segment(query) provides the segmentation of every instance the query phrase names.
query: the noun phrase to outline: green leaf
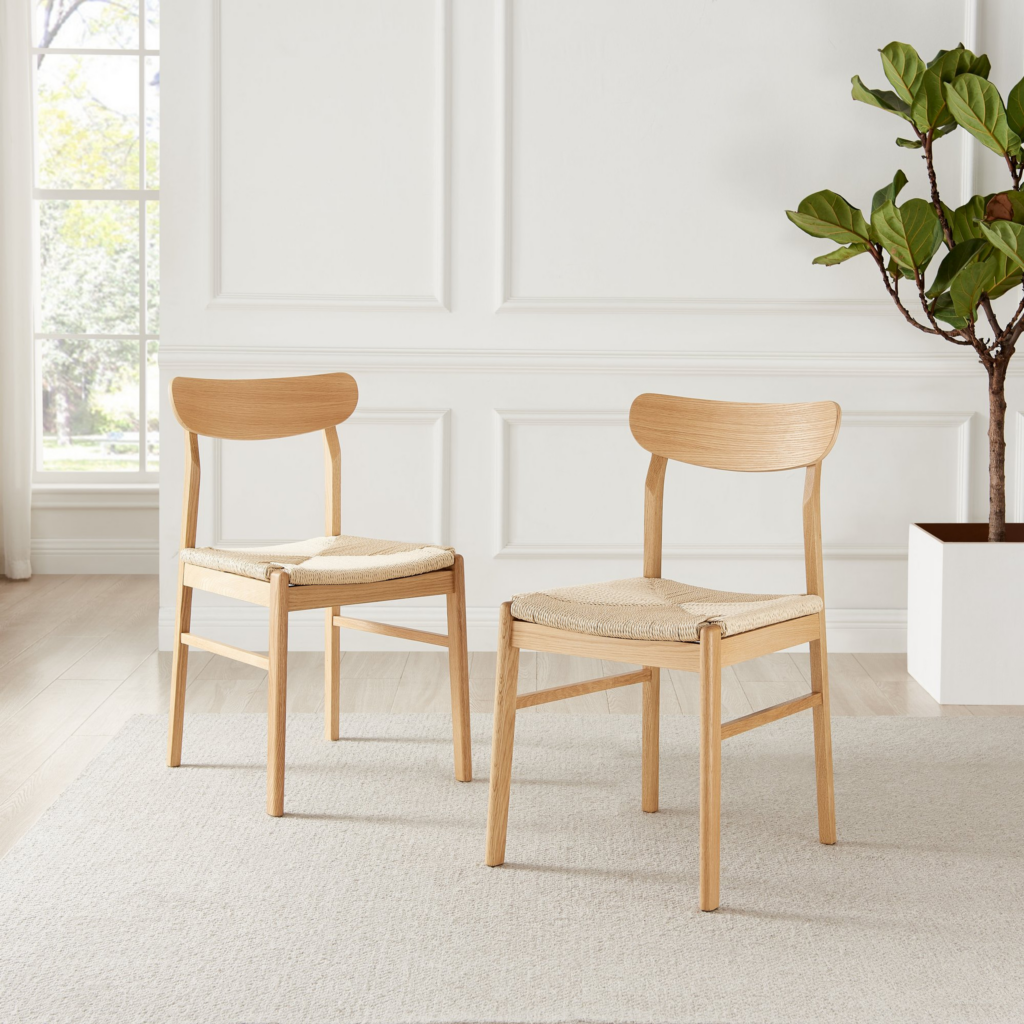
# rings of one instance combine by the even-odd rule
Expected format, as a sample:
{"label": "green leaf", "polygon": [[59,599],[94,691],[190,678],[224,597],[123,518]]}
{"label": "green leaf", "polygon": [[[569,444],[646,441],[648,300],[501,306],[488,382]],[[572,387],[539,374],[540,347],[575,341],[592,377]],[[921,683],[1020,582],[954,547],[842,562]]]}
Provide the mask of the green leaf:
{"label": "green leaf", "polygon": [[870,89],[862,83],[858,75],[854,75],[851,81],[853,87],[851,91],[852,98],[895,114],[907,120],[911,120],[909,104],[905,102],[894,92],[875,89]]}
{"label": "green leaf", "polygon": [[991,62],[986,54],[977,56],[968,69],[968,72],[988,80],[991,69]]}
{"label": "green leaf", "polygon": [[980,223],[979,227],[984,237],[988,239],[995,248],[1006,254],[1019,268],[1024,269],[1024,225],[1004,220],[999,220],[990,224]]}
{"label": "green leaf", "polygon": [[931,68],[935,65],[945,56],[949,53],[955,53],[958,51],[964,51],[964,44],[960,42],[954,50],[939,50],[935,57],[927,63],[927,68]]}
{"label": "green leaf", "polygon": [[967,72],[974,60],[974,55],[961,47],[950,51],[941,51],[923,75],[911,107],[911,117],[919,131],[923,133],[956,122],[948,108],[943,89],[944,84],[952,81],[959,75]]}
{"label": "green leaf", "polygon": [[873,234],[901,267],[923,271],[942,242],[942,232],[939,220],[931,204],[922,199],[910,199],[901,207],[897,207],[889,200],[871,214],[871,225]]}
{"label": "green leaf", "polygon": [[992,283],[987,290],[989,297],[995,299],[1021,284],[1024,277],[1020,267],[1004,253],[996,252],[992,258],[995,262],[996,267]]}
{"label": "green leaf", "polygon": [[955,329],[964,329],[969,321],[955,313],[950,293],[946,292],[936,298],[931,305],[931,310],[934,317],[945,322]]}
{"label": "green leaf", "polygon": [[909,140],[901,137],[897,137],[896,142],[897,145],[903,148],[912,149],[917,149],[922,148],[922,142],[918,140]]}
{"label": "green leaf", "polygon": [[944,292],[950,287],[950,283],[963,267],[993,254],[992,246],[984,239],[968,239],[948,252],[940,264],[933,282],[925,294],[932,299]]}
{"label": "green leaf", "polygon": [[961,270],[953,280],[950,287],[950,294],[955,313],[969,321],[975,321],[977,317],[977,307],[982,294],[988,290],[994,280],[996,269],[994,260],[986,260],[969,264]]}
{"label": "green leaf", "polygon": [[875,192],[872,199],[871,208],[872,213],[886,201],[894,202],[899,193],[907,183],[908,179],[903,171],[899,169],[894,176],[892,182]]}
{"label": "green leaf", "polygon": [[973,74],[963,74],[944,86],[944,92],[949,110],[957,122],[991,150],[1002,156],[1020,154],[1021,138],[1009,128],[1004,107],[996,87],[985,79]]}
{"label": "green leaf", "polygon": [[938,139],[954,131],[960,126],[954,121],[936,129],[933,133],[933,139]]}
{"label": "green leaf", "polygon": [[944,82],[952,81],[957,75],[969,72],[977,59],[973,53],[965,48],[961,42],[955,49],[943,51],[928,65],[928,69],[936,72]]}
{"label": "green leaf", "polygon": [[841,244],[845,244],[870,241],[868,226],[860,210],[853,207],[844,198],[829,190],[822,190],[807,197],[801,201],[796,212],[786,211],[787,217],[802,230],[816,237],[829,238]]}
{"label": "green leaf", "polygon": [[908,105],[912,103],[917,88],[926,69],[924,62],[913,47],[907,44],[895,41],[880,50],[883,67],[886,76],[900,98]]}
{"label": "green leaf", "polygon": [[976,195],[965,204],[954,211],[952,218],[949,222],[955,244],[959,244],[969,238],[985,238],[978,224],[983,218],[988,197]]}
{"label": "green leaf", "polygon": [[1008,92],[1006,107],[1006,114],[1009,127],[1019,136],[1024,138],[1024,78]]}
{"label": "green leaf", "polygon": [[847,247],[841,247],[831,252],[818,257],[812,260],[812,264],[828,266],[838,265],[855,256],[868,251],[869,247],[867,243],[855,243]]}

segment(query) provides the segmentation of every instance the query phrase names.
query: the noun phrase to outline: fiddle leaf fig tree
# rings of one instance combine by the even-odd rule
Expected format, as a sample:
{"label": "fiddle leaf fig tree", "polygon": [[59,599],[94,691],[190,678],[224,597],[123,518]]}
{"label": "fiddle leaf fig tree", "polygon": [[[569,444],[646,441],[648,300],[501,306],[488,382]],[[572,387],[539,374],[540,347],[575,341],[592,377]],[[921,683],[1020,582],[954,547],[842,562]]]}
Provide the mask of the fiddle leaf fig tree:
{"label": "fiddle leaf fig tree", "polygon": [[[837,243],[839,247],[814,259],[813,263],[831,267],[864,254],[875,262],[886,290],[902,316],[918,330],[973,349],[989,377],[989,541],[1005,540],[1005,383],[1008,365],[1024,329],[1024,292],[1010,318],[997,316],[992,302],[1024,283],[1024,191],[1020,191],[1024,161],[1024,78],[1009,91],[1005,102],[989,79],[990,62],[959,45],[925,62],[911,45],[894,41],[880,50],[883,71],[891,89],[868,88],[857,75],[852,78],[852,98],[903,119],[907,136],[895,139],[899,147],[919,150],[927,175],[929,197],[897,201],[908,179],[900,169],[890,182],[875,192],[867,215],[834,191],[823,190],[806,197],[786,216],[807,234]],[[954,210],[941,200],[933,159],[934,143],[960,126],[1003,161],[1011,184],[1004,192],[975,196]]]}

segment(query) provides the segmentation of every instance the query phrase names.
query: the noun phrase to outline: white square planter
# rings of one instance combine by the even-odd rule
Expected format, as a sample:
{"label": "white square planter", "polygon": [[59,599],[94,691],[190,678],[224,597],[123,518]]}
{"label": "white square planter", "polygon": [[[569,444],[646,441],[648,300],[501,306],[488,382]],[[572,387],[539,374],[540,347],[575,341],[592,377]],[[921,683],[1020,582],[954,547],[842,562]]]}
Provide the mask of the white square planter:
{"label": "white square planter", "polygon": [[908,619],[907,658],[908,672],[941,704],[1024,705],[1024,542],[1024,524],[1008,524],[1006,543],[987,544],[987,523],[953,524],[915,524],[910,527],[908,562]]}

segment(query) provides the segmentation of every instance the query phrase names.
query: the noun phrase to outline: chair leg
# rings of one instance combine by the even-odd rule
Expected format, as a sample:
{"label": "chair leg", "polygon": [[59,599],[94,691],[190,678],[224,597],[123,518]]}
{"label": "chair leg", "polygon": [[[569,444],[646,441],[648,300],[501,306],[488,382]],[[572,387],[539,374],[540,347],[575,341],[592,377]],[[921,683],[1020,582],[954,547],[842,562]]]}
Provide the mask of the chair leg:
{"label": "chair leg", "polygon": [[455,777],[459,781],[467,782],[472,780],[472,767],[468,667],[468,644],[466,624],[466,606],[463,557],[457,554],[453,568],[454,591],[447,595],[448,651],[451,697]]}
{"label": "chair leg", "polygon": [[515,725],[519,651],[512,643],[512,620],[509,602],[505,602],[500,611],[492,751],[486,839],[486,865],[497,866],[504,863]]}
{"label": "chair leg", "polygon": [[181,757],[188,655],[188,647],[180,641],[182,633],[189,631],[190,627],[193,588],[183,585],[184,563],[179,563],[175,632],[172,665],[172,677],[170,703],[167,762],[169,767],[180,767]]}
{"label": "chair leg", "polygon": [[813,721],[818,809],[819,839],[822,844],[833,845],[837,840],[835,814],[832,751],[827,658],[824,612],[820,614],[820,639],[810,643],[810,662],[812,681],[812,692],[821,693],[823,703],[813,708]]}
{"label": "chair leg", "polygon": [[700,803],[699,826],[700,855],[699,864],[699,906],[702,911],[713,911],[719,907],[721,773],[721,626],[708,624],[700,629]]}
{"label": "chair leg", "polygon": [[289,575],[286,571],[274,571],[270,579],[269,630],[267,798],[266,810],[269,815],[279,817],[284,813],[284,785],[287,685],[288,618],[288,597]]}
{"label": "chair leg", "polygon": [[660,667],[647,667],[651,679],[642,683],[642,809],[646,812],[657,812],[659,803],[659,758],[660,736]]}
{"label": "chair leg", "polygon": [[340,628],[334,622],[334,618],[340,614],[340,607],[325,608],[325,675],[324,684],[325,738],[331,741],[338,741],[340,734]]}

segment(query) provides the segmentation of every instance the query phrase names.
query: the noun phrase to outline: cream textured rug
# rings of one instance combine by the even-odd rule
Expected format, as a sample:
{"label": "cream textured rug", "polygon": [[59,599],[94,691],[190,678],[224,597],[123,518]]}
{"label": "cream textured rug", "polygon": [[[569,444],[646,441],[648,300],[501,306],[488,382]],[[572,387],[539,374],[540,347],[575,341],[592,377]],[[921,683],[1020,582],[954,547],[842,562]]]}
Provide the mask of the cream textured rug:
{"label": "cream textured rug", "polygon": [[264,815],[265,722],[261,716],[191,716],[186,723],[183,768],[163,767],[164,720],[136,717],[0,865],[0,1018],[5,1023],[280,1024],[450,1022],[641,1024],[809,1022],[997,1024],[1022,1021],[1024,1004],[1024,719],[836,719],[835,744],[839,845],[827,849],[816,842],[810,717],[802,716],[729,740],[724,755],[722,910],[712,915],[697,911],[697,733],[694,719],[663,719],[663,812],[646,816],[639,809],[639,721],[634,717],[521,714],[518,721],[507,866],[482,866],[490,720],[474,716],[476,782],[460,785],[452,780],[449,724],[442,715],[347,716],[339,744],[323,741],[319,715],[289,718],[285,819]]}

